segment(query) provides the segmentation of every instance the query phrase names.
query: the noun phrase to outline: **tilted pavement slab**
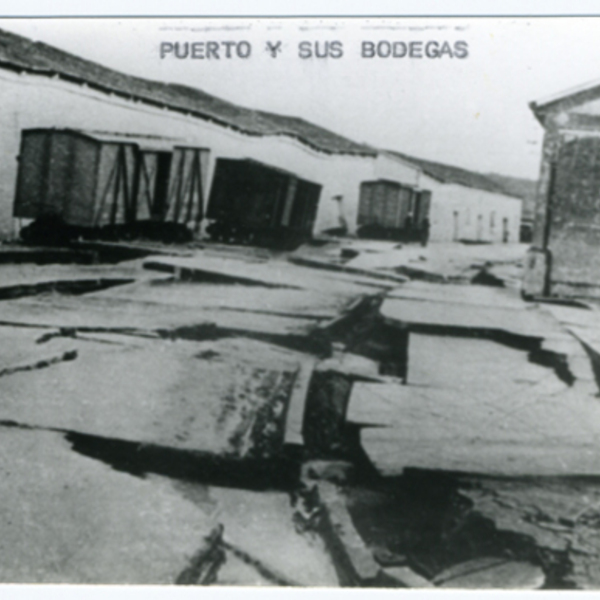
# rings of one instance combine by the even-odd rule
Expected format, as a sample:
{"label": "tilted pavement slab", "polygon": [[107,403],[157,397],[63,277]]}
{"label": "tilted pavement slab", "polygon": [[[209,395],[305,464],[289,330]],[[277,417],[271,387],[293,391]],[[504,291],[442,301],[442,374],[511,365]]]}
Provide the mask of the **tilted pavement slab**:
{"label": "tilted pavement slab", "polygon": [[[0,377],[0,420],[155,445],[241,457],[254,453],[257,436],[273,450],[283,442],[283,426],[287,404],[298,365],[293,353],[257,341],[233,339],[201,343],[163,340],[135,340],[134,344],[122,345],[69,339],[77,357],[41,368],[16,372]],[[45,344],[49,353],[56,339]]]}
{"label": "tilted pavement slab", "polygon": [[4,483],[0,488],[0,583],[172,584],[194,555],[211,528],[211,521],[200,509],[177,493],[168,479],[158,476],[144,479],[115,471],[100,462],[74,453],[61,435],[57,433],[1,428],[0,475]]}

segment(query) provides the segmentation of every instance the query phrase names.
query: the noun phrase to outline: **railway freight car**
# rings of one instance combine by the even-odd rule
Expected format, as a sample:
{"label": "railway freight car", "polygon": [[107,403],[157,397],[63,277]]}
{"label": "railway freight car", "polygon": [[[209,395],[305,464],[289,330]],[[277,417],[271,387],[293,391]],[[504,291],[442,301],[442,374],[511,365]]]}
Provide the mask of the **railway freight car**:
{"label": "railway freight car", "polygon": [[28,240],[61,241],[74,237],[131,237],[140,236],[177,241],[190,238],[203,217],[203,193],[209,150],[182,146],[175,140],[160,137],[65,129],[30,129],[22,132],[16,193],[13,213],[16,218],[34,220],[20,234]]}
{"label": "railway freight car", "polygon": [[212,238],[221,241],[231,241],[288,248],[294,248],[312,236],[321,190],[320,185],[300,178],[294,174],[250,159],[222,159],[217,159],[206,216],[212,222],[207,229]]}
{"label": "railway freight car", "polygon": [[359,207],[357,223],[358,227],[357,233],[361,237],[392,239],[403,241],[414,241],[422,238],[424,230],[428,229],[431,192],[427,190],[418,190],[391,180],[379,179],[380,180],[362,182],[360,189]]}

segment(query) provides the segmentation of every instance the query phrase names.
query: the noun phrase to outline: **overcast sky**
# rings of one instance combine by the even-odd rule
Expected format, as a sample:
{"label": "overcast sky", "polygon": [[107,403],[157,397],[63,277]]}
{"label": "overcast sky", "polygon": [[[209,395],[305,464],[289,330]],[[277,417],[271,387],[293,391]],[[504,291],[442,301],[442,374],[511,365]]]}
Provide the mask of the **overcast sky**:
{"label": "overcast sky", "polygon": [[[244,106],[303,117],[355,140],[485,172],[494,172],[537,179],[543,131],[528,106],[529,102],[600,77],[600,18],[431,18],[403,19],[215,19],[207,20],[157,19],[2,19],[0,27],[56,46],[125,72],[158,80],[185,83]],[[363,42],[411,42],[448,41],[452,49],[458,40],[468,44],[468,57],[412,58],[362,58],[361,49]],[[220,45],[220,59],[160,58],[160,42],[205,42],[248,41],[252,47],[251,57],[224,59],[225,47]],[[341,41],[343,54],[340,58],[300,58],[298,46],[301,41],[312,43]],[[266,49],[267,41],[283,43],[275,59]]]}

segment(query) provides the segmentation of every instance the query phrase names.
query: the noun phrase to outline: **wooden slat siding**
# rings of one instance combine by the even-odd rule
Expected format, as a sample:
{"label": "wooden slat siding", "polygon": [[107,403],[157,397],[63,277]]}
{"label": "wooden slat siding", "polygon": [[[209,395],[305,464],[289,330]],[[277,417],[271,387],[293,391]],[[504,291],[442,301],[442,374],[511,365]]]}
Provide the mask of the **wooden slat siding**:
{"label": "wooden slat siding", "polygon": [[48,156],[50,151],[50,135],[46,132],[22,132],[19,160],[19,166],[17,178],[17,188],[14,207],[14,216],[20,218],[35,218],[39,215],[44,203],[44,198],[47,188],[47,182],[49,166]]}
{"label": "wooden slat siding", "polygon": [[144,185],[140,187],[140,194],[144,196],[147,212],[147,214],[143,213],[141,216],[145,218],[152,218],[154,215],[154,194],[157,170],[157,154],[152,152],[144,152],[142,160],[142,169],[141,169]]}
{"label": "wooden slat siding", "polygon": [[41,214],[51,214],[65,218],[66,207],[71,200],[72,202],[70,184],[72,165],[72,158],[73,154],[72,145],[73,140],[60,131],[52,134],[50,141],[49,167],[47,183],[46,181],[47,190],[44,196],[44,203],[42,207]]}
{"label": "wooden slat siding", "polygon": [[315,219],[321,190],[321,186],[303,180],[299,180],[296,192],[296,197],[292,213],[291,222],[291,226],[294,230],[309,236],[312,234]]}
{"label": "wooden slat siding", "polygon": [[141,174],[141,163],[143,160],[143,154],[136,148],[132,148],[134,155],[132,174],[131,191],[128,204],[128,208],[126,220],[127,223],[135,223],[138,219],[138,196]]}
{"label": "wooden slat siding", "polygon": [[400,199],[399,202],[400,211],[399,226],[403,230],[405,227],[406,220],[408,216],[409,207],[412,190],[409,188],[401,186],[399,196]]}
{"label": "wooden slat siding", "polygon": [[137,161],[137,150],[136,146],[130,145],[123,145],[123,172],[124,176],[123,181],[123,208],[122,212],[121,223],[132,223],[135,219],[135,215],[132,215],[133,190],[135,169],[135,165]]}
{"label": "wooden slat siding", "polygon": [[429,219],[430,208],[431,202],[431,191],[427,190],[421,190],[420,214],[419,219],[419,223],[421,226],[425,219]]}
{"label": "wooden slat siding", "polygon": [[361,225],[368,224],[370,216],[371,210],[373,190],[373,185],[367,182],[363,182],[360,187],[359,209],[358,214],[358,224]]}
{"label": "wooden slat siding", "polygon": [[173,222],[178,223],[185,220],[188,212],[193,173],[190,167],[190,155],[185,148],[182,152],[183,169],[181,185],[177,206],[178,207],[177,214],[173,216]]}
{"label": "wooden slat siding", "polygon": [[201,150],[194,150],[193,166],[194,174],[194,183],[192,193],[191,203],[193,204],[193,211],[188,220],[190,222],[194,222],[197,229],[203,217],[203,203],[202,176],[201,157],[200,159]]}
{"label": "wooden slat siding", "polygon": [[[101,190],[101,194],[96,203],[97,207],[92,226],[100,226],[104,221],[106,211],[110,215],[111,205],[109,199],[111,192],[114,188],[118,172],[118,162],[116,154],[116,148],[113,146],[105,146],[101,148],[99,153],[100,157],[98,168],[98,187],[97,192]],[[112,162],[108,176],[104,182],[101,180],[104,173],[104,167]]]}
{"label": "wooden slat siding", "polygon": [[295,202],[301,203],[301,198],[298,197],[298,179],[292,179],[289,184],[285,196],[282,207],[280,224],[286,227],[292,225],[291,219],[293,207]]}
{"label": "wooden slat siding", "polygon": [[63,215],[64,221],[72,225],[89,227],[94,218],[94,198],[97,185],[98,173],[97,165],[98,161],[99,146],[93,141],[81,136],[71,136],[70,141],[71,146],[70,159],[70,171],[69,180],[66,184],[64,210]]}
{"label": "wooden slat siding", "polygon": [[110,199],[110,211],[109,224],[114,225],[117,219],[118,203],[119,192],[123,175],[122,172],[122,147],[116,147],[116,171],[112,196]]}

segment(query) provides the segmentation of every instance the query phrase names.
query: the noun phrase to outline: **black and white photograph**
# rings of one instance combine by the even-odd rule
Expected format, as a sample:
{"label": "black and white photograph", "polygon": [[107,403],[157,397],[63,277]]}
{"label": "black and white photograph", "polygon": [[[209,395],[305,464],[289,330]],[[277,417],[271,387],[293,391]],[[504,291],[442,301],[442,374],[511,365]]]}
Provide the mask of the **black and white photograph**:
{"label": "black and white photograph", "polygon": [[59,584],[242,587],[497,590],[600,590],[600,64],[600,16],[124,17],[0,18],[0,592],[5,584]]}

